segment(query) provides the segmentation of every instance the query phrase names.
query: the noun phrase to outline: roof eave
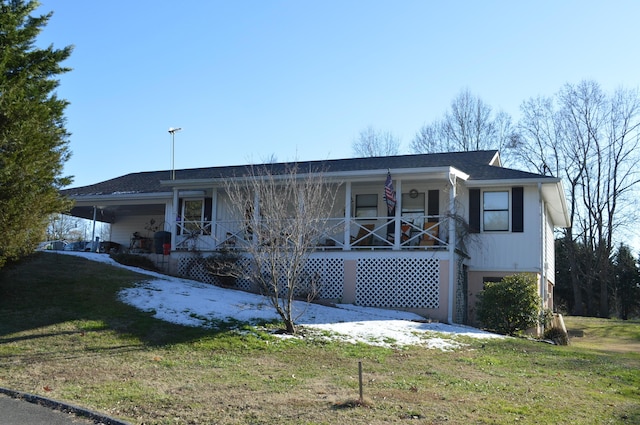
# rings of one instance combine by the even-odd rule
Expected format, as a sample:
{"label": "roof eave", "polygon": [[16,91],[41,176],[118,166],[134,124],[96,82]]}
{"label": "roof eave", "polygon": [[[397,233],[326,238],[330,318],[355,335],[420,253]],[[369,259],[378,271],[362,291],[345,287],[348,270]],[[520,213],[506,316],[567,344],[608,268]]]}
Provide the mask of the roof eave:
{"label": "roof eave", "polygon": [[79,203],[86,205],[93,205],[117,202],[135,201],[136,202],[142,201],[146,202],[161,201],[165,201],[172,198],[172,192],[152,192],[148,193],[132,192],[130,193],[101,194],[79,195],[67,195],[67,197],[73,200],[78,204]]}
{"label": "roof eave", "polygon": [[[469,180],[469,175],[454,167],[447,166],[445,167],[431,167],[397,168],[361,170],[326,172],[323,173],[325,179],[331,182],[334,182],[347,180],[351,181],[366,180],[376,177],[384,178],[388,172],[394,178],[405,178],[416,175],[423,175],[427,174],[436,175],[440,175],[444,178],[448,178],[449,174],[454,174],[458,178],[465,180]],[[161,180],[160,185],[168,187],[202,187],[206,185],[217,186],[221,186],[230,178],[226,177],[217,177],[219,178],[195,179]],[[236,180],[241,181],[249,179],[250,177],[243,176],[233,178]],[[310,173],[298,173],[297,177],[302,178],[307,177]],[[277,179],[278,177],[285,178],[287,174],[280,176],[273,176]]]}

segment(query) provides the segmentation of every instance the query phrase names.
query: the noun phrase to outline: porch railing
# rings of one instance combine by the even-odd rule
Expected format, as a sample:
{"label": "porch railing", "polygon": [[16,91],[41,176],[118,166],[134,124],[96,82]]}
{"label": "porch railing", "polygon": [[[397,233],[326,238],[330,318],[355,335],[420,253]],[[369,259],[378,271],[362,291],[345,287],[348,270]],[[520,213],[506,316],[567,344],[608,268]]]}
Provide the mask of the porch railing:
{"label": "porch railing", "polygon": [[[448,228],[450,221],[448,217],[423,215],[408,217],[378,217],[363,219],[330,218],[322,223],[322,228],[317,229],[319,236],[315,244],[317,250],[330,250],[385,249],[389,250],[442,249],[448,246]],[[182,250],[214,250],[224,248],[241,250],[251,243],[259,243],[255,240],[253,231],[244,220],[222,220],[220,221],[182,221],[176,223],[176,248]],[[398,238],[395,237],[398,229]],[[399,220],[399,226],[395,225]]]}

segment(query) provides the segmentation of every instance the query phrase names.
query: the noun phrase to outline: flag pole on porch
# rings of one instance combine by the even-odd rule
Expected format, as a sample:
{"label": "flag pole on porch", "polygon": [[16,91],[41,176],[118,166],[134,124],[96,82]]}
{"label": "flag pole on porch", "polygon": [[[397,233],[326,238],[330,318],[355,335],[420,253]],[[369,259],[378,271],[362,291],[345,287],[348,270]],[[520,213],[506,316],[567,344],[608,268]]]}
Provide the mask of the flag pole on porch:
{"label": "flag pole on porch", "polygon": [[[388,169],[387,177],[385,182],[384,189],[384,196],[387,207],[387,217],[395,217],[395,209],[397,201],[395,192],[390,171],[390,169]],[[387,237],[390,238],[390,235],[395,235],[395,226],[393,220],[388,220],[387,231]]]}

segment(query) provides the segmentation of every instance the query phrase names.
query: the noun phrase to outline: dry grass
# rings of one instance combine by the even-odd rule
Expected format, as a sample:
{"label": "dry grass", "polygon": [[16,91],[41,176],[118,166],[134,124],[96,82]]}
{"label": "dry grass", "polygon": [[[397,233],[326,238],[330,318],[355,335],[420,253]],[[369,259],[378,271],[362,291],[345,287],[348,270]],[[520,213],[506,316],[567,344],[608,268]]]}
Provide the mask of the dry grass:
{"label": "dry grass", "polygon": [[609,352],[626,353],[640,353],[640,319],[624,321],[615,319],[605,320],[596,318],[584,317],[565,317],[564,320],[570,334],[570,339],[572,346]]}
{"label": "dry grass", "polygon": [[[167,324],[117,301],[117,291],[146,278],[124,270],[71,257],[46,254],[0,272],[0,385],[67,401],[139,424],[401,424],[410,423],[433,424],[540,424],[627,424],[640,422],[640,354],[612,352],[601,346],[582,347],[574,344],[564,348],[517,339],[497,341],[465,340],[467,347],[450,353],[415,347],[400,350],[329,342],[309,334],[305,339],[279,339],[260,329],[241,324],[223,324],[210,331]],[[358,361],[364,362],[364,400],[359,400]]]}

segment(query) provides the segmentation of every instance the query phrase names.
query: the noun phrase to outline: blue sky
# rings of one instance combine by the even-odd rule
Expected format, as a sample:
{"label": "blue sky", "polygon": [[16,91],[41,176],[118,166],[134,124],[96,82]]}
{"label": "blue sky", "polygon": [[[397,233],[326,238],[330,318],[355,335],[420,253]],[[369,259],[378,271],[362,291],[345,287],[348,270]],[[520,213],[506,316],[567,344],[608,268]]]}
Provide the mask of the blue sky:
{"label": "blue sky", "polygon": [[76,46],[66,65],[74,69],[62,77],[58,95],[72,102],[66,111],[72,157],[65,166],[65,174],[74,176],[74,186],[87,185],[132,172],[171,169],[171,127],[183,127],[175,136],[175,168],[187,168],[254,163],[274,155],[280,161],[352,157],[351,142],[368,125],[398,135],[407,153],[410,140],[422,125],[440,118],[461,90],[468,89],[497,111],[504,110],[518,120],[520,103],[531,97],[552,95],[565,84],[592,78],[608,92],[620,87],[640,87],[640,60],[637,25],[640,1],[423,1],[297,0],[211,1],[113,0],[100,2],[81,0],[41,0],[40,12],[55,12],[39,39],[39,45]]}

